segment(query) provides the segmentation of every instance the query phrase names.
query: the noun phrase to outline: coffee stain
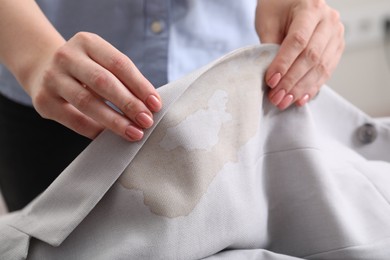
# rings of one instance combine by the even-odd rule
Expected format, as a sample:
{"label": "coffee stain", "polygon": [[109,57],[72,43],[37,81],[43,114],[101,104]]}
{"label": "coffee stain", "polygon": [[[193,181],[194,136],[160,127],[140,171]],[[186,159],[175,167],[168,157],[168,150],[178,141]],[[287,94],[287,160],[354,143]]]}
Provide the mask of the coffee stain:
{"label": "coffee stain", "polygon": [[262,85],[265,65],[269,64],[271,55],[263,53],[266,57],[260,58],[252,53],[246,53],[223,62],[210,69],[194,82],[174,104],[156,127],[134,159],[125,170],[118,181],[126,188],[138,190],[143,192],[144,202],[154,214],[171,218],[189,215],[207,190],[210,184],[215,177],[228,162],[237,162],[238,158],[237,151],[244,145],[257,133],[260,117],[263,95]]}
{"label": "coffee stain", "polygon": [[[181,146],[188,151],[197,149],[201,150],[203,149],[208,151],[219,141],[218,134],[223,124],[232,119],[230,114],[226,113],[227,93],[221,90],[217,90],[209,100],[207,109],[200,109],[193,114],[190,115],[176,126],[167,129],[167,133],[160,143],[160,146],[167,151],[170,151],[180,146]],[[186,133],[186,142],[181,142],[182,138],[178,137],[178,133]],[[198,127],[200,123],[208,121],[208,127]],[[191,130],[196,129],[196,132]]]}

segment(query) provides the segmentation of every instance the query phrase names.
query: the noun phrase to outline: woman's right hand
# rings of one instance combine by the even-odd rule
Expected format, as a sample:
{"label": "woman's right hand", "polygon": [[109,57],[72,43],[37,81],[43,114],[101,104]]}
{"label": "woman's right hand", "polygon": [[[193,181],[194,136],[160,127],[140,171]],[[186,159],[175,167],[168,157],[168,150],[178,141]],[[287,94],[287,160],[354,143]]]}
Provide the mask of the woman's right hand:
{"label": "woman's right hand", "polygon": [[[30,79],[29,85],[26,89],[32,99],[34,107],[42,117],[54,120],[62,124],[80,134],[93,139],[105,128],[130,141],[140,140],[143,136],[143,129],[151,127],[153,123],[153,112],[157,112],[162,108],[161,100],[157,92],[150,82],[143,76],[130,59],[100,37],[92,33],[80,32],[51,54]],[[121,112],[116,111],[108,105],[106,101],[112,102]]]}
{"label": "woman's right hand", "polygon": [[[87,137],[94,138],[105,128],[130,141],[136,141],[142,138],[144,129],[149,127],[153,124],[152,113],[161,110],[161,100],[157,92],[151,84],[134,65],[131,60],[97,35],[84,32],[78,33],[68,41],[63,38],[46,17],[35,1],[0,0],[0,61],[10,70],[32,99],[34,107],[42,117],[54,120]],[[105,103],[109,101],[117,107],[121,112],[116,111]]]}

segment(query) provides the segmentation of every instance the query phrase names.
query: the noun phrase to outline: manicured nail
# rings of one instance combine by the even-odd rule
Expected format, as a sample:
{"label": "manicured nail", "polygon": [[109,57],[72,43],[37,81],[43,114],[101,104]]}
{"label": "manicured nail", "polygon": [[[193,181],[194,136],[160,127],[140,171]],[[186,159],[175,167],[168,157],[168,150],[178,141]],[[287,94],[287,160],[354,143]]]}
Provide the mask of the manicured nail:
{"label": "manicured nail", "polygon": [[158,112],[161,108],[162,106],[161,102],[156,96],[152,95],[151,95],[147,98],[146,103],[150,109],[154,112]]}
{"label": "manicured nail", "polygon": [[143,132],[143,131],[135,127],[136,126],[129,125],[126,130],[125,133],[130,140],[133,141],[137,141],[142,139],[144,133]]}
{"label": "manicured nail", "polygon": [[298,104],[297,102],[298,106],[303,106],[308,102],[310,97],[309,94],[305,94],[298,102]]}
{"label": "manicured nail", "polygon": [[270,88],[275,88],[278,84],[281,78],[281,73],[276,73],[269,79],[268,84]]}
{"label": "manicured nail", "polygon": [[137,122],[140,126],[144,128],[148,128],[152,126],[153,124],[153,119],[147,114],[143,112],[141,113],[139,113],[135,118]]}
{"label": "manicured nail", "polygon": [[284,99],[280,102],[279,106],[278,104],[279,109],[283,110],[290,106],[294,98],[295,97],[291,94],[288,94],[288,95],[284,97]]}
{"label": "manicured nail", "polygon": [[286,91],[283,89],[282,89],[278,91],[275,95],[271,97],[271,101],[274,105],[278,105],[283,99],[286,94]]}

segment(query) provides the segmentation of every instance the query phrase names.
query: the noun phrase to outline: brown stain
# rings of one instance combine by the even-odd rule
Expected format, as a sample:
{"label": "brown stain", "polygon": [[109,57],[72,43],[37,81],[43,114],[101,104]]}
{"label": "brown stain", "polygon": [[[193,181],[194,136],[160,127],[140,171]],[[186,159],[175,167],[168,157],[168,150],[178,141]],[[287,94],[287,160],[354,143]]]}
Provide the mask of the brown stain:
{"label": "brown stain", "polygon": [[[118,181],[126,188],[138,190],[143,192],[145,205],[155,214],[171,218],[187,215],[191,213],[207,190],[211,182],[227,162],[237,162],[238,158],[237,151],[257,133],[263,96],[262,90],[263,74],[262,68],[269,63],[269,53],[262,53],[267,57],[254,57],[249,55],[221,63],[205,73],[189,87],[176,103],[174,103],[134,159],[126,169]],[[226,113],[230,114],[232,119],[222,124],[218,134],[219,140],[210,150],[200,149],[186,150],[184,145],[168,151],[160,146],[161,141],[167,133],[167,129],[174,127],[191,115],[202,109],[207,109],[208,101],[217,90],[225,91],[228,95],[228,100],[226,104]],[[178,139],[185,143],[187,130],[177,132]],[[206,119],[198,125],[200,129],[210,127]],[[191,129],[188,131],[197,131],[197,129]]]}

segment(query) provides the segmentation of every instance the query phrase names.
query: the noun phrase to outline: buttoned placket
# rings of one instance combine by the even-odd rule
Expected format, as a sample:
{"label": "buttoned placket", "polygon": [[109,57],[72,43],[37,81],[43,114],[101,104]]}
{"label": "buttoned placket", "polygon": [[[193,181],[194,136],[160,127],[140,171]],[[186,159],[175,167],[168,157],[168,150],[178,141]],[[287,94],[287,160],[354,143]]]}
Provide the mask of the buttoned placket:
{"label": "buttoned placket", "polygon": [[170,0],[145,0],[145,25],[144,30],[145,40],[144,38],[145,46],[144,56],[143,58],[145,70],[145,77],[149,79],[156,88],[167,83],[168,51],[169,36]]}

